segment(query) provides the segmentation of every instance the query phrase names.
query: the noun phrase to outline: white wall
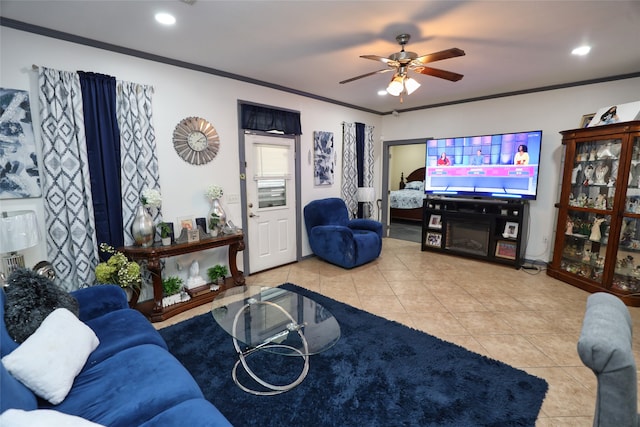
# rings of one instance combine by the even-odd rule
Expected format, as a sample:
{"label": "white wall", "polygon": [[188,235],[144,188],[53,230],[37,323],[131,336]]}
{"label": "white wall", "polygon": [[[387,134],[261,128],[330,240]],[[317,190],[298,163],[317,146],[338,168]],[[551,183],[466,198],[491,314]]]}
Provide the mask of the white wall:
{"label": "white wall", "polygon": [[[207,186],[214,183],[222,185],[226,196],[240,194],[237,102],[241,100],[300,111],[303,134],[301,138],[302,206],[314,199],[339,196],[341,182],[342,122],[362,122],[375,127],[374,140],[379,141],[381,116],[371,114],[259,86],[62,41],[7,28],[0,26],[0,87],[30,91],[30,96],[38,149],[40,145],[37,98],[37,72],[32,70],[32,64],[67,71],[83,70],[112,75],[118,79],[152,85],[155,91],[153,103],[164,217],[168,222],[182,216],[205,216],[211,206],[203,194]],[[190,165],[177,156],[171,140],[173,130],[179,121],[188,116],[198,116],[209,120],[220,135],[220,150],[213,162],[200,166]],[[307,163],[308,152],[313,153],[313,131],[333,131],[336,151],[336,180],[333,186],[314,187],[312,164]],[[43,198],[0,200],[0,210],[35,209],[44,234]],[[47,258],[45,243],[23,252],[27,267]],[[228,217],[237,225],[242,225],[240,204],[227,204],[223,198]],[[213,259],[203,265],[226,261],[226,251],[212,250],[210,255]],[[303,255],[311,254],[304,232]],[[376,159],[379,165],[379,149],[376,149]],[[239,269],[243,265],[239,254]],[[190,262],[188,256],[184,263]]]}
{"label": "white wall", "polygon": [[550,261],[552,254],[552,245],[555,227],[556,209],[554,205],[558,200],[561,181],[561,166],[563,150],[560,131],[579,127],[581,117],[585,114],[594,113],[601,107],[640,100],[640,78],[610,82],[475,102],[411,112],[400,113],[398,117],[384,116],[382,124],[384,140],[402,140],[431,136],[435,138],[535,130],[543,129],[543,142],[541,153],[537,200],[530,203],[530,217],[529,238],[526,253],[526,259]]}
{"label": "white wall", "polygon": [[[306,161],[309,150],[313,151],[313,131],[333,131],[337,157],[336,171],[341,171],[342,122],[362,122],[374,126],[376,194],[380,194],[381,140],[401,140],[427,137],[445,137],[539,129],[544,130],[538,200],[531,203],[531,223],[526,258],[548,261],[550,257],[560,173],[562,147],[559,131],[578,127],[582,115],[594,112],[604,106],[639,100],[639,78],[403,113],[398,116],[379,116],[278,91],[211,75],[44,37],[0,26],[0,87],[30,90],[35,131],[38,139],[36,73],[32,69],[32,64],[63,70],[83,70],[113,75],[118,79],[154,85],[154,112],[163,203],[163,215],[168,222],[185,215],[204,216],[210,207],[203,193],[207,185],[214,183],[222,185],[226,195],[240,194],[237,101],[242,100],[300,111],[302,123],[302,207],[310,200],[340,195],[341,176],[337,172],[334,186],[314,187],[312,165]],[[171,142],[172,130],[180,120],[189,116],[200,116],[210,121],[219,132],[221,143],[220,153],[211,163],[201,166],[189,165],[178,157]],[[0,210],[35,209],[44,233],[44,220],[42,198],[0,200]],[[24,252],[27,265],[33,265],[40,260],[47,259],[46,248],[44,244]],[[235,224],[241,224],[241,205],[226,203],[226,211]],[[303,234],[303,256],[311,252]],[[214,255],[218,258],[224,261],[224,255]]]}

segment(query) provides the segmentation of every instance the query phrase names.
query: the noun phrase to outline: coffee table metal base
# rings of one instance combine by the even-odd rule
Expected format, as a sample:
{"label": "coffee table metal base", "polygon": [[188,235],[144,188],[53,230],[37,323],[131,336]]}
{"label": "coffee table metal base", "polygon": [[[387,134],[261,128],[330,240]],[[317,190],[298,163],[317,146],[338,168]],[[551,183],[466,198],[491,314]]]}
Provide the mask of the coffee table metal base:
{"label": "coffee table metal base", "polygon": [[[237,386],[244,391],[256,395],[263,395],[267,396],[281,394],[294,388],[298,385],[306,378],[309,368],[309,355],[307,342],[302,331],[302,325],[297,324],[290,314],[278,305],[267,301],[255,301],[245,305],[236,313],[233,324],[233,344],[239,358],[234,365],[232,372],[232,377]],[[242,316],[245,310],[253,304],[260,304],[269,305],[280,310],[283,314],[291,320],[291,324],[287,325],[287,329],[269,338],[262,344],[243,351],[236,337],[238,319]],[[258,377],[251,369],[248,365],[247,360],[248,356],[258,351],[273,349],[275,348],[287,349],[295,353],[304,360],[304,365],[301,373],[294,381],[289,384],[283,385],[277,385],[269,383]],[[270,391],[261,391],[252,389],[239,382],[237,375],[237,370],[240,365],[251,378]],[[275,343],[273,341],[287,336],[289,332],[297,332],[303,345],[303,350],[298,349],[287,345]],[[283,357],[290,357],[286,355]]]}

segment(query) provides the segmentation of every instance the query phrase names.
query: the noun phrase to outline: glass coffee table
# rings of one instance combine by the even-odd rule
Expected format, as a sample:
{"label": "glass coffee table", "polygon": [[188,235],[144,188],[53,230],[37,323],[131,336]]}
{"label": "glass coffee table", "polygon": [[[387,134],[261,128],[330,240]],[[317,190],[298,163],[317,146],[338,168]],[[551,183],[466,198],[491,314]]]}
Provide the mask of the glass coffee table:
{"label": "glass coffee table", "polygon": [[[294,292],[278,288],[259,286],[235,286],[219,294],[213,301],[212,314],[215,320],[232,338],[238,357],[232,371],[233,380],[243,391],[258,395],[274,395],[288,391],[300,384],[307,375],[309,368],[309,357],[331,348],[340,339],[340,327],[337,321],[329,311],[315,301]],[[247,358],[258,351],[265,351],[286,357],[291,356],[302,358],[304,363],[301,374],[293,381],[285,385],[272,384],[260,378],[249,366]],[[240,365],[251,378],[264,387],[266,391],[256,390],[242,384],[238,379],[237,371]]]}

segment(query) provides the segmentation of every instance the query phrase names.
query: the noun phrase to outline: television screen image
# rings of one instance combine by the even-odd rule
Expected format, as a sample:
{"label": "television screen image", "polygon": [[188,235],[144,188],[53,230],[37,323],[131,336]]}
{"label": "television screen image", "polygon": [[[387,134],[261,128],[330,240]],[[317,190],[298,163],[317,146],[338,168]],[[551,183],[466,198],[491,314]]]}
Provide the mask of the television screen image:
{"label": "television screen image", "polygon": [[539,164],[542,139],[542,130],[534,131],[426,140],[426,149],[425,193],[430,194],[455,195],[480,197],[536,199],[539,171]]}

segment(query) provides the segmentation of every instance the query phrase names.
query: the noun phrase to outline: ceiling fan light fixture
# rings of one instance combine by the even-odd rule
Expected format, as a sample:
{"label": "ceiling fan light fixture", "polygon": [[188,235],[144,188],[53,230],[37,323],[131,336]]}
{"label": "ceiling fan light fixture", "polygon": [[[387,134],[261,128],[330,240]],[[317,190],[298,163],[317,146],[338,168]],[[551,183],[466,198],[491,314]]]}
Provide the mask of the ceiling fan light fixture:
{"label": "ceiling fan light fixture", "polygon": [[408,95],[412,94],[413,92],[421,86],[416,80],[412,78],[409,78],[404,80],[406,91]]}
{"label": "ceiling fan light fixture", "polygon": [[404,90],[404,85],[403,83],[404,77],[397,75],[391,80],[386,90],[390,95],[395,96],[399,96]]}

